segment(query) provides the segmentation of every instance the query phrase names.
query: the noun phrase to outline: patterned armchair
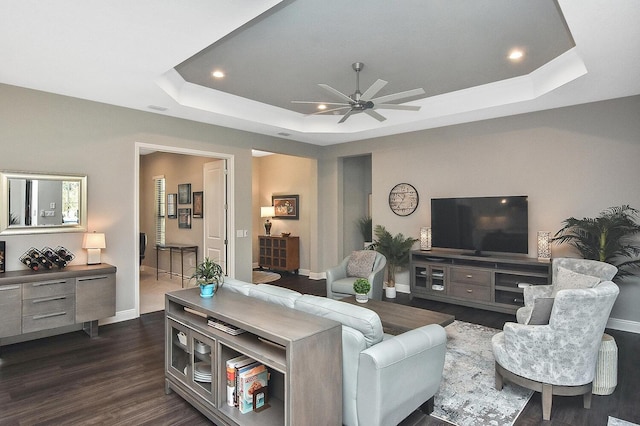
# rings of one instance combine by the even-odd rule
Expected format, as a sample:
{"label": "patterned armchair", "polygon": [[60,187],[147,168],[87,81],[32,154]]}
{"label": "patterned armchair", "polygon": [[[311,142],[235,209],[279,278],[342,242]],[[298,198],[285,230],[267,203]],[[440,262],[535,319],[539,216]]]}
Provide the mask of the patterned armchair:
{"label": "patterned armchair", "polygon": [[557,281],[558,271],[560,267],[585,275],[596,277],[603,281],[612,280],[617,272],[617,268],[610,264],[593,260],[570,258],[555,258],[552,262],[552,285],[539,285],[524,287],[524,302],[525,306],[519,309],[516,313],[517,322],[523,324],[527,323],[531,315],[533,308],[535,299],[541,297],[551,297],[554,291],[554,285]]}
{"label": "patterned armchair", "polygon": [[592,288],[559,290],[555,296],[548,324],[544,325],[529,325],[514,323],[506,323],[503,330],[492,338],[493,353],[496,361],[495,383],[496,389],[502,389],[504,382],[511,382],[542,393],[543,420],[550,420],[552,395],[574,396],[583,394],[584,408],[590,408],[593,382],[601,339],[611,310],[619,291],[617,285],[610,281],[604,281]]}

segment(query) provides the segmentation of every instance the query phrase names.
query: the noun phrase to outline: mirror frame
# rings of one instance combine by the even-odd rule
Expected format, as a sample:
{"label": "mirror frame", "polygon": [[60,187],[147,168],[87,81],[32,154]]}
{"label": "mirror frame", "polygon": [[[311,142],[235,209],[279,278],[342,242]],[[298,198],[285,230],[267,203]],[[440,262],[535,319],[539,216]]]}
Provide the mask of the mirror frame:
{"label": "mirror frame", "polygon": [[[47,233],[86,232],[87,228],[87,175],[70,175],[39,173],[25,172],[0,171],[0,235],[34,234]],[[10,226],[9,221],[9,179],[53,180],[58,181],[76,181],[80,182],[80,205],[79,212],[80,218],[78,224],[68,224],[40,226]]]}

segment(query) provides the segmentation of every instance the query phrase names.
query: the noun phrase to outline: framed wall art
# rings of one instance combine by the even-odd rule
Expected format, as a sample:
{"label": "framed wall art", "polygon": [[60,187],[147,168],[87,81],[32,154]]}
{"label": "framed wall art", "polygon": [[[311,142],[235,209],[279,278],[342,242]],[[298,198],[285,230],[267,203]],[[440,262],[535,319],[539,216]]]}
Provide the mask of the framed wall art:
{"label": "framed wall art", "polygon": [[282,219],[286,219],[299,220],[299,195],[272,195],[272,204],[275,209],[275,214],[274,218]]}
{"label": "framed wall art", "polygon": [[191,202],[191,184],[179,184],[178,187],[178,204],[190,204]]}
{"label": "framed wall art", "polygon": [[178,227],[181,229],[191,229],[191,208],[179,208],[178,211]]}
{"label": "framed wall art", "polygon": [[197,192],[193,192],[193,218],[203,218],[203,194],[202,190]]}
{"label": "framed wall art", "polygon": [[176,207],[177,201],[177,196],[176,192],[171,194],[167,194],[167,217],[170,219],[176,219],[177,217],[177,205]]}

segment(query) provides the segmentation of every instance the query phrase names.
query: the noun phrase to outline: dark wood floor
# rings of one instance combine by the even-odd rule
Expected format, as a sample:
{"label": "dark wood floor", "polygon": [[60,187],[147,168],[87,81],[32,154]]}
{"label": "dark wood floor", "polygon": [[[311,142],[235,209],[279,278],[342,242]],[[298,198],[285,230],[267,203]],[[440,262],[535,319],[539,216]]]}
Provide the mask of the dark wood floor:
{"label": "dark wood floor", "polygon": [[[176,394],[164,395],[164,320],[163,311],[144,315],[138,319],[100,327],[100,336],[91,340],[81,331],[0,348],[0,425],[74,425],[83,424],[124,425],[205,425],[211,423]],[[540,394],[535,394],[517,421],[515,425],[606,425],[608,415],[640,424],[640,412],[638,396],[640,391],[640,376],[637,364],[640,347],[640,335],[608,330],[615,338],[619,348],[619,373],[618,386],[612,396],[594,396],[591,410],[583,410],[580,397],[554,397],[551,422],[541,422]],[[513,320],[513,316],[417,299],[410,301],[407,295],[399,294],[395,302],[453,314],[459,320],[501,328],[505,321]],[[325,295],[325,282],[310,280],[303,276],[285,275],[276,284],[305,293]],[[402,425],[441,425],[446,423],[416,413],[405,421]]]}

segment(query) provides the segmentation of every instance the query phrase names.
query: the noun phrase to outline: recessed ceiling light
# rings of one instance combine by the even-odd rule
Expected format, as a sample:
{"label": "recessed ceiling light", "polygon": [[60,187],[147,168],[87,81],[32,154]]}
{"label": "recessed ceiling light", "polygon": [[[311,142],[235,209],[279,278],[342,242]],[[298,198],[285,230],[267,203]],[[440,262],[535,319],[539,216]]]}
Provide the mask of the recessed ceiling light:
{"label": "recessed ceiling light", "polygon": [[328,107],[324,104],[319,104],[317,107],[317,109],[322,110],[324,110]]}
{"label": "recessed ceiling light", "polygon": [[224,78],[225,75],[224,72],[223,72],[219,70],[216,70],[212,72],[212,76],[217,79]]}
{"label": "recessed ceiling light", "polygon": [[508,57],[509,59],[513,61],[519,60],[524,57],[524,53],[522,50],[518,49],[515,49],[511,51]]}

